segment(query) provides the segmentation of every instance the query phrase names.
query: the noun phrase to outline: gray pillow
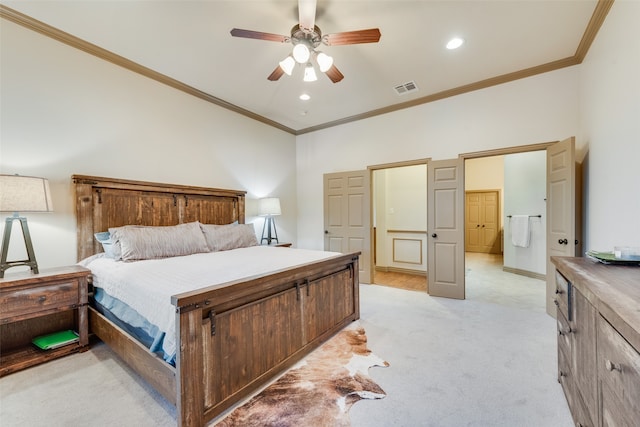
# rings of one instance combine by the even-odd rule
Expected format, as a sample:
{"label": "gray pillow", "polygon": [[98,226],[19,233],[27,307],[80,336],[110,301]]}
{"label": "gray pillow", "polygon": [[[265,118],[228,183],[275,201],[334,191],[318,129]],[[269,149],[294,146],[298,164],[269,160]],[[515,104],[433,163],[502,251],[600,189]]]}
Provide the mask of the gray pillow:
{"label": "gray pillow", "polygon": [[120,248],[120,257],[115,258],[127,261],[182,256],[210,251],[198,222],[192,222],[173,226],[139,226],[131,225],[109,229],[111,236],[111,241]]}
{"label": "gray pillow", "polygon": [[234,224],[225,225],[199,224],[205,237],[207,245],[212,252],[217,251],[221,251],[258,245],[258,243],[253,224]]}

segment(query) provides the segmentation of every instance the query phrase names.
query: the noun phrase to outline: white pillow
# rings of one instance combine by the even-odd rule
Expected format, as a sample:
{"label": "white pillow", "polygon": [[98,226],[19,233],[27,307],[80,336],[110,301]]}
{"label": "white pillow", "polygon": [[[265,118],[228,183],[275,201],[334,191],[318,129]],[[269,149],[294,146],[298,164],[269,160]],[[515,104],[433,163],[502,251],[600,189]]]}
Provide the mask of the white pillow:
{"label": "white pillow", "polygon": [[212,252],[259,245],[258,243],[253,224],[234,224],[225,225],[199,224],[205,237],[207,245]]}
{"label": "white pillow", "polygon": [[209,251],[207,244],[198,222],[192,222],[173,226],[139,226],[131,225],[109,229],[111,240],[120,250],[119,257],[116,249],[116,258],[126,261],[150,259],[187,255]]}

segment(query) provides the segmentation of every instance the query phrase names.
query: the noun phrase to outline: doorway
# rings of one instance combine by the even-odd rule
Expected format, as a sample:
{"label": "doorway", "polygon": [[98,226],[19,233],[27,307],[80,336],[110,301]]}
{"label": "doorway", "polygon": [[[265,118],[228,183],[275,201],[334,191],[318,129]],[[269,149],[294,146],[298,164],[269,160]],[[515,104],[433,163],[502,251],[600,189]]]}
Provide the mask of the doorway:
{"label": "doorway", "polygon": [[[503,271],[544,280],[546,272],[546,150],[536,150],[473,158],[465,161],[465,188],[468,199],[465,208],[467,212],[465,259],[472,255],[476,265],[481,258],[473,253],[488,253],[496,255],[487,258],[487,262],[494,264],[500,263]],[[526,245],[514,244],[512,237],[513,233],[512,220],[513,215],[525,215],[529,218],[526,222],[526,233],[528,237]],[[498,212],[497,230],[493,231],[491,217],[494,212]]]}
{"label": "doorway", "polygon": [[427,238],[426,221],[427,204],[426,200],[427,168],[425,159],[420,161],[371,167],[372,199],[372,228],[373,278],[372,283],[410,290],[427,292],[426,268],[427,264],[426,251]]}

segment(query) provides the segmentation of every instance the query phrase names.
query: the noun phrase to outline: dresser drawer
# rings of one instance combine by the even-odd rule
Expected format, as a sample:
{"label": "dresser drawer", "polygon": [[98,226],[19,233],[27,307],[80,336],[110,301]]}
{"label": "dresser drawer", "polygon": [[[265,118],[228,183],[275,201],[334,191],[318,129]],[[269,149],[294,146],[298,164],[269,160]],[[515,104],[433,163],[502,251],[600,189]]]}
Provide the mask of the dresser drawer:
{"label": "dresser drawer", "polygon": [[635,425],[640,418],[640,355],[604,318],[600,317],[598,323],[598,376],[601,382],[602,406],[602,426],[618,426]]}
{"label": "dresser drawer", "polygon": [[565,317],[561,312],[558,312],[557,319],[558,343],[557,343],[559,351],[562,351],[567,359],[570,360],[571,350],[571,337],[570,335],[572,332],[568,322]]}
{"label": "dresser drawer", "polygon": [[591,419],[587,408],[582,398],[578,388],[575,382],[575,377],[571,368],[571,360],[569,354],[563,347],[562,340],[558,340],[558,380],[562,387],[569,407],[576,426],[587,427],[595,427],[596,425]]}
{"label": "dresser drawer", "polygon": [[2,306],[0,317],[3,323],[8,321],[12,318],[18,316],[24,317],[34,313],[40,313],[49,310],[77,305],[79,302],[79,284],[77,280],[73,280],[65,282],[52,284],[42,284],[35,287],[27,287],[23,289],[16,289],[9,292],[4,292],[0,294],[0,306]]}
{"label": "dresser drawer", "polygon": [[571,321],[570,302],[570,294],[571,284],[556,269],[555,276],[556,287],[555,294],[555,302],[558,309],[564,315],[567,320]]}

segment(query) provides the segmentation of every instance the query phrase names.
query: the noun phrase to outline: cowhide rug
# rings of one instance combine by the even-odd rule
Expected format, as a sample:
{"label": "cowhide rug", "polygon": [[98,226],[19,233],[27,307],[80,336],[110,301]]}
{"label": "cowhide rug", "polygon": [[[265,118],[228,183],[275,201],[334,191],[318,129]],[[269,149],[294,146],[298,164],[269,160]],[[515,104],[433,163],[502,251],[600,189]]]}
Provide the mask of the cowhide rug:
{"label": "cowhide rug", "polygon": [[368,369],[373,366],[389,366],[389,363],[372,354],[366,345],[367,339],[363,327],[344,329],[310,354],[264,390],[216,424],[216,427],[276,426],[280,427],[299,426],[318,426],[345,427],[351,425],[348,412],[352,405],[362,399],[382,399],[386,394],[368,375]]}

